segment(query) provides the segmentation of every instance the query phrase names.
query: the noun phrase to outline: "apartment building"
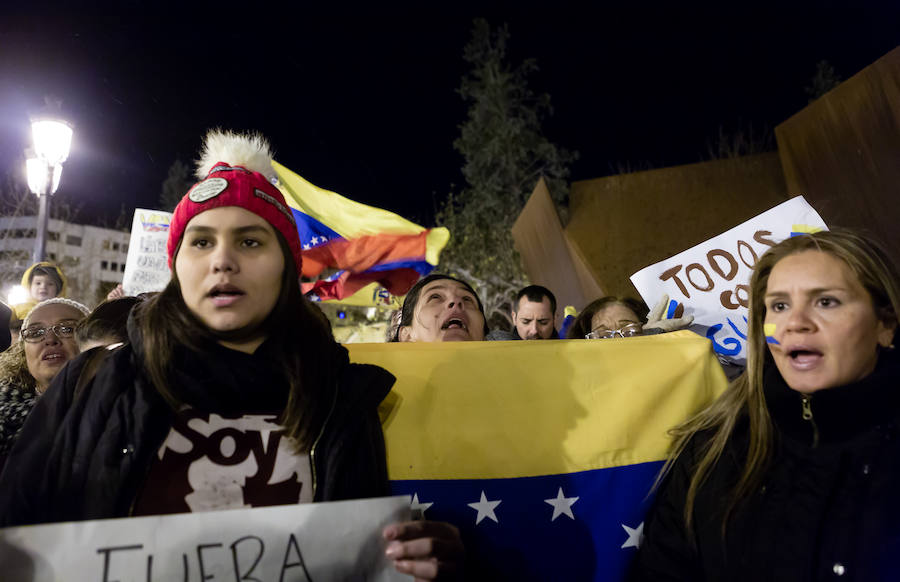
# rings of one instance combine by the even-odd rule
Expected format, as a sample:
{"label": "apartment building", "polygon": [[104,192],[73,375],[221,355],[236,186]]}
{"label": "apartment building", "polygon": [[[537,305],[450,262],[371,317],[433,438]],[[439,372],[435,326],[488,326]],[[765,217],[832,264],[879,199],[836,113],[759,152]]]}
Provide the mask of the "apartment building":
{"label": "apartment building", "polygon": [[[69,297],[83,302],[92,307],[104,298],[110,289],[122,281],[130,236],[130,232],[73,223],[50,218],[46,247],[46,259],[57,263],[63,270],[68,280]],[[32,264],[32,255],[35,243],[37,216],[18,216],[14,217],[0,217],[0,292],[5,301],[12,286],[18,284],[25,269]]]}

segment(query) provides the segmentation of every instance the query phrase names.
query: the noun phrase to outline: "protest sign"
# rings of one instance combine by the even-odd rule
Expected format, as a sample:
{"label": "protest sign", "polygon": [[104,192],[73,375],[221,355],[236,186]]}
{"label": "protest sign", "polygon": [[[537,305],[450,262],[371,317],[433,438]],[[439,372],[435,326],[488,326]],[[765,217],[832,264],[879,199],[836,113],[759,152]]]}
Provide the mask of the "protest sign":
{"label": "protest sign", "polygon": [[167,212],[139,208],[135,209],[129,246],[123,278],[123,287],[126,295],[135,295],[145,292],[161,291],[169,281],[171,275],[167,263],[167,255],[166,248],[169,226],[173,214]]}
{"label": "protest sign", "polygon": [[410,580],[395,570],[391,561],[385,558],[381,530],[386,524],[410,519],[409,497],[399,496],[377,499],[294,505],[161,516],[89,521],[0,529],[0,561],[4,580],[40,582],[62,580],[74,582],[141,582],[168,581],[201,582],[219,580],[288,582],[363,580],[384,582]]}
{"label": "protest sign", "polygon": [[707,241],[667,259],[643,269],[631,276],[631,281],[647,304],[653,307],[663,294],[669,295],[671,308],[677,303],[684,303],[685,313],[694,315],[694,322],[711,340],[716,353],[739,362],[746,360],[745,352],[750,275],[757,260],[767,249],[790,236],[827,229],[823,220],[802,196],[797,196]]}

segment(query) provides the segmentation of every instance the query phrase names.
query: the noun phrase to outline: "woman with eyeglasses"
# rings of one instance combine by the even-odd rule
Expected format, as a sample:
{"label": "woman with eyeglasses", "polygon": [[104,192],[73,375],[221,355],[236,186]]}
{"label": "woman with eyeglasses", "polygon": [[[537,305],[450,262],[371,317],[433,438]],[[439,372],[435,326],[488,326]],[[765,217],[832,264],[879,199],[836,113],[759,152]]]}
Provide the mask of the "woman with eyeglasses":
{"label": "woman with eyeglasses", "polygon": [[566,339],[600,339],[623,338],[639,335],[651,335],[685,328],[693,322],[693,315],[683,315],[683,306],[679,306],[674,313],[674,317],[668,318],[664,316],[664,312],[669,306],[669,297],[664,294],[653,310],[649,310],[643,302],[629,297],[606,296],[596,300],[587,305],[572,323],[566,335]]}
{"label": "woman with eyeglasses", "polygon": [[[377,497],[389,494],[384,441],[377,407],[390,390],[395,378],[379,367],[349,363],[348,351],[334,342],[329,323],[301,293],[302,249],[295,218],[277,187],[268,144],[260,135],[213,131],[208,133],[198,169],[199,182],[180,200],[169,225],[167,252],[173,278],[163,291],[132,309],[128,325],[128,343],[114,351],[91,351],[72,363],[38,404],[8,462],[17,464],[17,471],[0,474],[0,525],[8,525],[192,512]],[[449,524],[422,521],[390,524],[382,532],[385,554],[400,571],[422,580],[446,577],[461,565],[462,547],[457,530]],[[88,381],[81,373],[90,365],[97,370]],[[97,354],[107,359],[95,365]]]}
{"label": "woman with eyeglasses", "polygon": [[53,298],[37,304],[26,316],[18,341],[0,355],[0,467],[33,407],[37,397],[44,393],[53,379],[68,361],[80,353],[74,337],[74,328],[88,313],[87,307],[75,301],[63,298]]}
{"label": "woman with eyeglasses", "polygon": [[603,339],[615,337],[628,337],[643,334],[643,323],[649,311],[644,303],[628,297],[607,296],[596,300],[586,306],[571,325],[567,335],[567,339]]}

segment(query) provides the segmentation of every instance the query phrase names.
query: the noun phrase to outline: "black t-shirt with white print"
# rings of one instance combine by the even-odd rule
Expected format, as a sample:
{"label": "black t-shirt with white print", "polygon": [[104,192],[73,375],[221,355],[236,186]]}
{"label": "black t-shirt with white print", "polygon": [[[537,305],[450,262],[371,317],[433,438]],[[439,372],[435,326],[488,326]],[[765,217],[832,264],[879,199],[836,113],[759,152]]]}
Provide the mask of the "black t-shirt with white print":
{"label": "black t-shirt with white print", "polygon": [[151,515],[193,512],[311,502],[313,497],[310,460],[307,453],[297,454],[277,421],[278,414],[219,415],[186,408],[177,414],[169,433],[150,466],[146,481],[134,504],[132,515]]}

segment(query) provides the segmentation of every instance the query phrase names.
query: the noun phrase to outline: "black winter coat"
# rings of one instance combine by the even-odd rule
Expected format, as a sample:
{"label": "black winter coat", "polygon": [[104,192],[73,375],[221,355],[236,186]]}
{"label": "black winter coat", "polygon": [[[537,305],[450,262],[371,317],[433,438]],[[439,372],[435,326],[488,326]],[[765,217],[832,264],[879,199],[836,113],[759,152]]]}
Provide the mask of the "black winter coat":
{"label": "black winter coat", "polygon": [[730,492],[738,480],[747,448],[747,425],[739,426],[718,465],[696,496],[693,536],[687,534],[683,517],[684,503],[691,472],[708,435],[698,433],[668,475],[646,523],[644,540],[632,568],[630,580],[739,581],[900,580],[900,387],[900,359],[894,351],[883,354],[874,373],[858,383],[815,392],[809,400],[810,419],[804,419],[802,396],[786,385],[774,365],[767,369],[765,379],[766,402],[776,429],[776,454],[755,493],[738,504],[722,535],[722,523]]}
{"label": "black winter coat", "polygon": [[[154,456],[170,430],[173,414],[143,372],[139,356],[129,344],[109,355],[82,393],[73,395],[84,365],[97,353],[92,350],[69,362],[34,408],[0,476],[0,525],[5,526],[128,516]],[[339,370],[328,417],[310,452],[315,502],[389,495],[383,436],[376,408],[393,385],[394,377],[377,366],[350,364],[345,348],[335,345],[334,364]],[[285,404],[285,383],[273,378],[264,343],[252,356],[214,345],[204,354],[183,353],[178,380],[189,384],[194,393],[214,397],[191,405],[212,412],[229,412],[252,403]]]}

